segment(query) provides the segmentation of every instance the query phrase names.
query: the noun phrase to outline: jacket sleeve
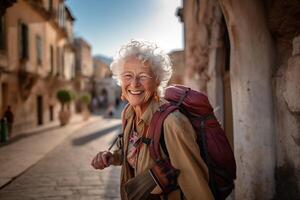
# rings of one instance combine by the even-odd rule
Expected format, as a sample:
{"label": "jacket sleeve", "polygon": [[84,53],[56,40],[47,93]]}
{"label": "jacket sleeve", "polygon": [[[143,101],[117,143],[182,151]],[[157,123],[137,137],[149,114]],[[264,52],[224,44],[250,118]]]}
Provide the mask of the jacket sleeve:
{"label": "jacket sleeve", "polygon": [[198,146],[196,142],[196,135],[194,130],[192,126],[187,117],[182,114],[177,110],[169,115],[166,119],[164,123],[164,134],[166,146],[170,157],[171,164],[176,168],[180,170],[180,173],[178,179],[178,183],[186,199],[191,200],[203,199],[202,200],[214,199],[208,185],[208,170],[206,165],[202,159],[200,155],[200,151]]}

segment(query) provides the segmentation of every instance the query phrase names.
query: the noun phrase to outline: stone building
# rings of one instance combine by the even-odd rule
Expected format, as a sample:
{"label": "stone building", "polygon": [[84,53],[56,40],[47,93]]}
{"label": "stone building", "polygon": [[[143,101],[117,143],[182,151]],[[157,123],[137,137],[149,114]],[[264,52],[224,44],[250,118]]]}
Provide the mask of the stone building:
{"label": "stone building", "polygon": [[169,53],[169,56],[171,60],[173,67],[173,71],[172,76],[169,82],[169,84],[183,84],[183,78],[184,78],[183,74],[185,73],[184,58],[184,51],[180,50],[182,51],[173,51]]}
{"label": "stone building", "polygon": [[[93,74],[93,60],[92,56],[91,47],[89,43],[82,38],[75,38],[74,42],[75,50],[75,88],[77,92],[78,95],[85,92],[92,94],[93,86],[92,78]],[[76,110],[77,112],[81,112],[82,108],[80,101],[76,101]]]}
{"label": "stone building", "polygon": [[93,97],[94,97],[99,107],[106,107],[109,105],[115,105],[116,101],[118,101],[120,97],[120,88],[112,78],[112,72],[110,71],[109,64],[96,57],[94,57],[94,73],[93,77],[94,83],[94,93]]}
{"label": "stone building", "polygon": [[93,73],[93,60],[91,52],[91,46],[82,38],[76,38],[74,42],[75,47],[76,63],[75,67],[76,81],[76,87],[77,91],[91,91],[92,88],[90,78],[92,77]]}
{"label": "stone building", "polygon": [[299,80],[300,72],[300,2],[295,0],[286,0],[262,1],[256,0],[248,1],[230,0],[183,0],[183,7],[177,11],[184,25],[186,78],[185,83],[208,94],[210,100],[215,108],[217,117],[225,127],[234,150],[237,163],[237,174],[236,187],[232,197],[236,199],[299,199],[300,193],[300,100],[300,84]]}
{"label": "stone building", "polygon": [[18,132],[22,130],[44,124],[55,119],[59,108],[56,98],[56,92],[59,87],[72,87],[70,81],[74,76],[74,48],[72,47],[73,33],[72,26],[74,18],[62,0],[43,0],[38,1],[28,0],[19,0],[7,9],[5,13],[1,18],[0,31],[0,113],[1,116],[7,106],[10,105],[15,115],[14,131]]}

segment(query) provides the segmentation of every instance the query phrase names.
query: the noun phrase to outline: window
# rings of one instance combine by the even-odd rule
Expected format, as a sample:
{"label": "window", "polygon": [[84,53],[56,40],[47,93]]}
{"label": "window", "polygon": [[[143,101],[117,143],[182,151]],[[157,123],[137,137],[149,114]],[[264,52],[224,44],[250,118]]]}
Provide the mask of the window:
{"label": "window", "polygon": [[57,65],[56,68],[56,75],[59,76],[60,76],[61,61],[60,58],[61,52],[59,47],[57,47],[56,54],[57,55],[56,58]]}
{"label": "window", "polygon": [[61,55],[61,74],[64,79],[65,77],[65,61],[64,56],[65,58],[65,53],[63,49],[62,48]]}
{"label": "window", "polygon": [[6,46],[5,41],[5,21],[3,15],[0,19],[0,50],[5,50]]}
{"label": "window", "polygon": [[37,60],[36,60],[38,65],[41,65],[42,63],[42,40],[40,36],[38,34],[36,37],[36,56]]}
{"label": "window", "polygon": [[22,23],[20,23],[20,42],[19,40],[20,44],[20,59],[27,59],[29,55],[28,50],[28,26],[26,24]]}
{"label": "window", "polygon": [[65,27],[65,8],[63,3],[60,3],[59,5],[58,18],[59,26],[61,27]]}
{"label": "window", "polygon": [[7,99],[8,101],[8,93],[9,95],[8,88],[8,84],[6,83],[2,83],[1,86],[1,96],[2,110],[5,110],[7,106],[8,102]]}
{"label": "window", "polygon": [[52,45],[50,45],[50,71],[51,75],[54,74],[54,50]]}

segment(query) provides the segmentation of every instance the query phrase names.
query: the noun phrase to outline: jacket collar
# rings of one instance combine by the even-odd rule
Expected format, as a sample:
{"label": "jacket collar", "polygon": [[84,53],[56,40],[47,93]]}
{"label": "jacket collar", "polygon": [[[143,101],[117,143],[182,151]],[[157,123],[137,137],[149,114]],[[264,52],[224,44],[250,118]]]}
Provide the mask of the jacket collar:
{"label": "jacket collar", "polygon": [[[158,111],[160,106],[168,102],[164,99],[162,97],[158,103],[155,99],[152,99],[148,106],[144,112],[141,117],[141,121],[139,123],[143,122],[147,124],[149,127],[153,114],[157,111]],[[130,104],[124,116],[127,121],[130,118],[135,116],[134,110],[132,106]]]}

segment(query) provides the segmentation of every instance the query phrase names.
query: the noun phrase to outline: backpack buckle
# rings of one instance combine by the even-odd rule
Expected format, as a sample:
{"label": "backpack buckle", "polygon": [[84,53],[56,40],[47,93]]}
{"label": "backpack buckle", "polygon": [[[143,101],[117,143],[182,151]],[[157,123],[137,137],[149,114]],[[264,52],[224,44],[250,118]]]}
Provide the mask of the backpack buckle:
{"label": "backpack buckle", "polygon": [[164,112],[165,110],[165,108],[161,107],[159,107],[159,112]]}
{"label": "backpack buckle", "polygon": [[142,137],[141,140],[141,142],[145,144],[150,145],[150,144],[152,140],[152,139],[144,137]]}

